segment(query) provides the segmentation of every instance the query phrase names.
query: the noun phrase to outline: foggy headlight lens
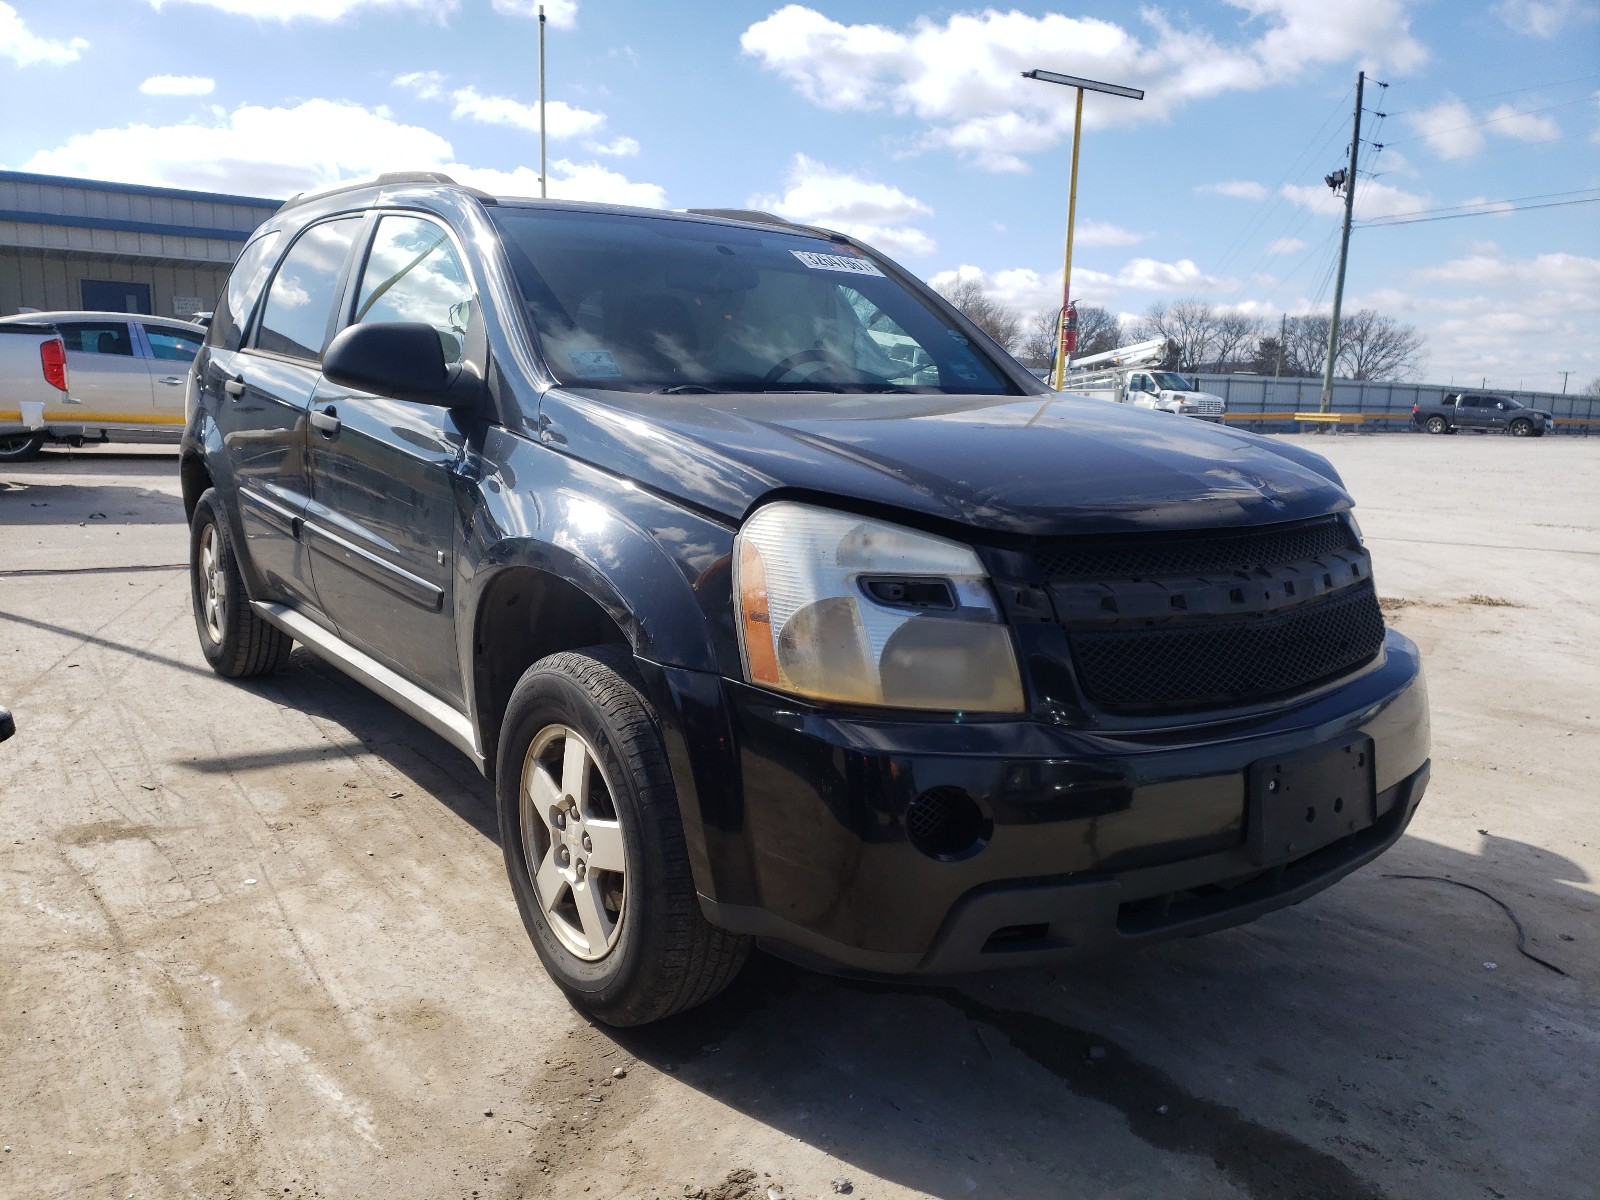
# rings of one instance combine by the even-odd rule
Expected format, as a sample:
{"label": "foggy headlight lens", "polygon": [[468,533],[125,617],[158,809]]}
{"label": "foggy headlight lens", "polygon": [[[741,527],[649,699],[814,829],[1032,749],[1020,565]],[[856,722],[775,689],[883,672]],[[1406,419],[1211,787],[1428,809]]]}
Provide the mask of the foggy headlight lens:
{"label": "foggy headlight lens", "polygon": [[787,501],[762,507],[744,526],[735,539],[734,591],[746,678],[752,683],[812,700],[945,711],[1020,713],[1025,708],[1015,654],[980,560],[969,546],[881,522]]}

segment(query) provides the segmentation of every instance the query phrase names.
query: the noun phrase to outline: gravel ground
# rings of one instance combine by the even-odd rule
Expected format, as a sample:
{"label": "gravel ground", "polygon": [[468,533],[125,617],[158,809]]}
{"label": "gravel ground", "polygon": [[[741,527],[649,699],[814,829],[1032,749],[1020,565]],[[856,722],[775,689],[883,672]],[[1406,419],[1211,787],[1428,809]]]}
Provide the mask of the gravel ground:
{"label": "gravel ground", "polygon": [[51,452],[34,464],[0,467],[0,700],[16,712],[19,735],[0,750],[0,1195],[23,1197],[755,1197],[940,1197],[1593,1197],[1600,1166],[1600,835],[1592,779],[1600,757],[1600,440],[1343,435],[1303,439],[1335,460],[1356,497],[1391,620],[1423,646],[1434,704],[1434,783],[1411,831],[1391,853],[1320,896],[1244,928],[1115,959],[975,980],[960,988],[892,988],[833,981],[762,959],[720,1001],[657,1028],[620,1034],[581,1021],[540,972],[506,887],[485,784],[459,753],[302,651],[279,678],[242,686],[215,679],[198,654],[182,569],[188,551],[170,450]]}

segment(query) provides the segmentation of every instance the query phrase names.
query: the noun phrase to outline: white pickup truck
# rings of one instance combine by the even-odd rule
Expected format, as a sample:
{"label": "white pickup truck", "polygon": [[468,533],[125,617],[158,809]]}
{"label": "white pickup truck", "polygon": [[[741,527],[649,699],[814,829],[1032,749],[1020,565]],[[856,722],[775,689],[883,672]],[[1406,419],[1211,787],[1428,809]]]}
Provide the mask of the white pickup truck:
{"label": "white pickup truck", "polygon": [[1226,403],[1222,397],[1200,390],[1186,378],[1176,372],[1158,369],[1149,364],[1163,360],[1168,351],[1164,339],[1154,339],[1073,361],[1069,368],[1062,390],[1119,403],[1220,423],[1225,419]]}
{"label": "white pickup truck", "polygon": [[0,318],[0,462],[33,458],[48,440],[79,446],[87,442],[177,442],[183,430],[187,372],[207,332],[202,326],[179,320],[124,313],[48,312]]}

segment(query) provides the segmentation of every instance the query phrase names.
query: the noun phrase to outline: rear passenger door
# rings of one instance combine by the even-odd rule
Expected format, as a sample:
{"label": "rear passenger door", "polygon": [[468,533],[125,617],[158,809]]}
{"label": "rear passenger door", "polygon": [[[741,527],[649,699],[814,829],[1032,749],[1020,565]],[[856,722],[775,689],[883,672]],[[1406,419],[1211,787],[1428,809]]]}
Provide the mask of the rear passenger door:
{"label": "rear passenger door", "polygon": [[253,597],[315,610],[315,590],[301,533],[310,488],[307,457],[308,411],[318,378],[322,351],[329,338],[337,302],[346,282],[349,256],[364,220],[360,214],[332,218],[309,226],[289,247],[274,273],[240,351],[230,355],[213,351],[211,371],[221,373],[221,399],[213,406],[234,476],[245,543],[240,556],[247,559],[257,582]]}
{"label": "rear passenger door", "polygon": [[[323,380],[312,402],[316,426],[310,434],[312,493],[306,519],[319,601],[343,638],[436,695],[462,707],[464,690],[454,625],[454,575],[458,514],[458,470],[466,440],[462,417],[450,409],[359,392]],[[366,257],[350,290],[348,323],[407,321],[428,323],[438,332],[448,365],[462,361],[471,328],[481,325],[463,254],[446,228],[432,217],[396,212],[379,216]]]}
{"label": "rear passenger door", "polygon": [[139,355],[131,321],[109,318],[55,321],[66,345],[70,420],[90,425],[112,425],[147,424],[153,411],[152,385],[146,361]]}

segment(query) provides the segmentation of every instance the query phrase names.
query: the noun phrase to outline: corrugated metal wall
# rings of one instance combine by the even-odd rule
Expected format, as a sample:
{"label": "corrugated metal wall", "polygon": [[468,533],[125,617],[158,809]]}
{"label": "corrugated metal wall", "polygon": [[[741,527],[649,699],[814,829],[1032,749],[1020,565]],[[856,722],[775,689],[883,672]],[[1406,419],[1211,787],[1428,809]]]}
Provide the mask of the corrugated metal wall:
{"label": "corrugated metal wall", "polygon": [[[1500,388],[1472,388],[1470,384],[1442,385],[1335,380],[1330,405],[1335,413],[1358,413],[1370,416],[1358,428],[1373,432],[1409,430],[1412,404],[1440,404],[1446,391],[1479,390],[1513,398],[1526,405],[1553,413],[1558,433],[1586,436],[1600,433],[1600,399],[1576,395]],[[1202,374],[1195,378],[1202,389],[1224,397],[1228,404],[1229,423],[1265,432],[1292,431],[1300,427],[1288,414],[1319,409],[1321,379],[1281,379],[1263,376]],[[1250,420],[1250,414],[1263,414],[1260,420]]]}
{"label": "corrugated metal wall", "polygon": [[154,315],[173,316],[175,297],[199,298],[201,310],[213,309],[232,262],[214,266],[176,266],[47,251],[0,247],[0,314],[11,315],[24,306],[42,310],[74,310],[83,308],[80,281],[87,279],[149,284]]}

